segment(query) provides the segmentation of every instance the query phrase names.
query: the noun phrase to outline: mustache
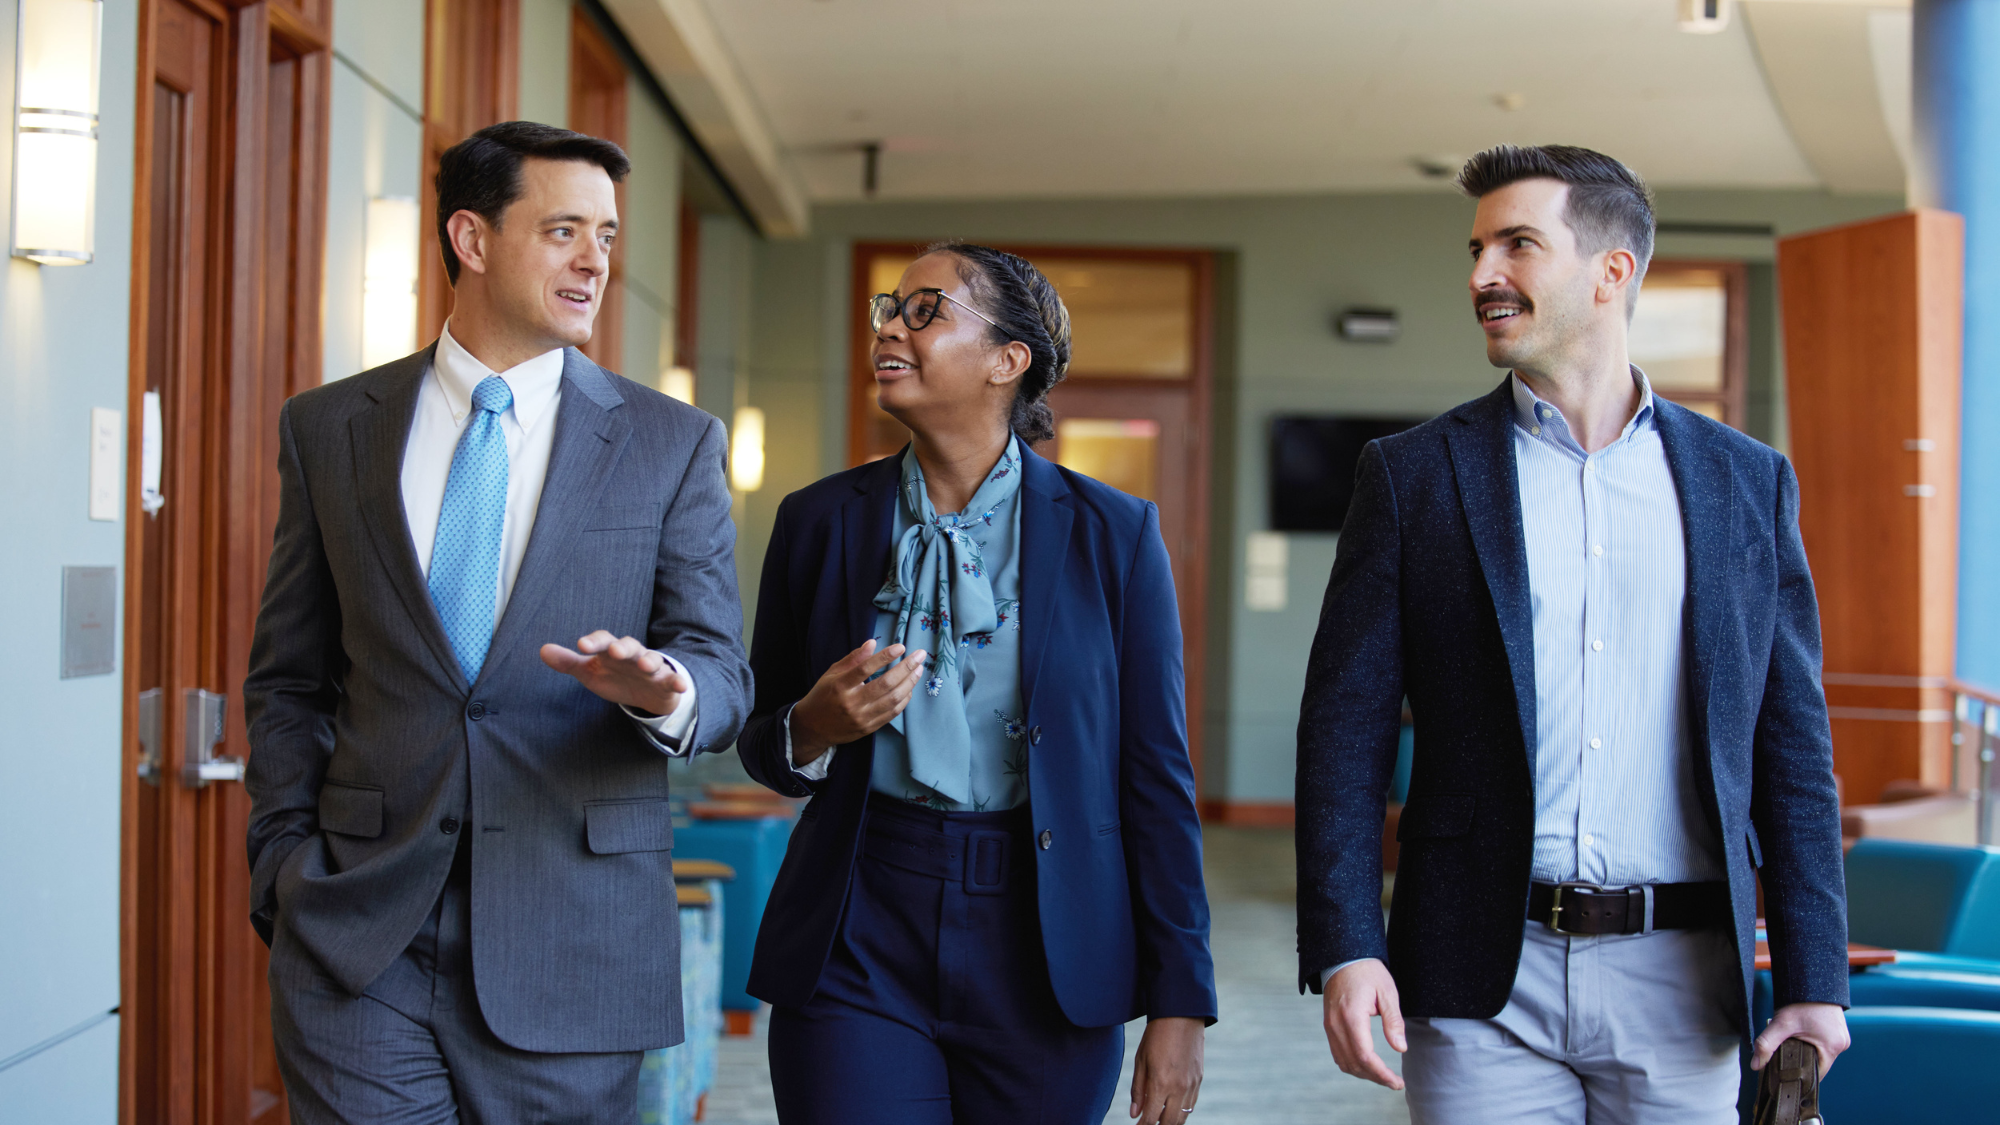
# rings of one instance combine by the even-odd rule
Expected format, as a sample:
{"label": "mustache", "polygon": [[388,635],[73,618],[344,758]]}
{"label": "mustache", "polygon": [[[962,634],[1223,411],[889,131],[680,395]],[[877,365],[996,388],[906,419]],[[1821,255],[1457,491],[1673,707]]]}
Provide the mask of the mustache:
{"label": "mustache", "polygon": [[1509,289],[1481,291],[1474,296],[1475,312],[1482,311],[1489,305],[1514,305],[1526,310],[1532,310],[1534,304],[1517,290]]}

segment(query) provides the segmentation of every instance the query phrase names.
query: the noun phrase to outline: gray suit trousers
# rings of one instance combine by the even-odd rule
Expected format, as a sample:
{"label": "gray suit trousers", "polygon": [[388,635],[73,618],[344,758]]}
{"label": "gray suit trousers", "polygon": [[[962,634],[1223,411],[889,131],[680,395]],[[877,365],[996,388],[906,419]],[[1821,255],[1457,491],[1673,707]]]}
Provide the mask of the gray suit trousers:
{"label": "gray suit trousers", "polygon": [[513,1049],[495,1037],[481,1013],[471,967],[469,877],[463,848],[442,893],[417,937],[360,998],[350,996],[287,931],[280,911],[271,952],[270,979],[276,1049],[295,1125],[568,1125],[635,1122],[641,1052],[549,1054]]}

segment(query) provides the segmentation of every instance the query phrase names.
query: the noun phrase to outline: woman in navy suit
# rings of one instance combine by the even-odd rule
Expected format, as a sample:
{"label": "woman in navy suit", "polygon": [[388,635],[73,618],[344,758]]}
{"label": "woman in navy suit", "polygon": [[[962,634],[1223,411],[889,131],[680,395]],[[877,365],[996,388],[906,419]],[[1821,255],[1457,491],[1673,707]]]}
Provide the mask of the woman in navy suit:
{"label": "woman in navy suit", "polygon": [[1203,1028],[1217,1015],[1199,832],[1186,739],[1181,635],[1169,562],[1154,506],[1044,460],[1029,445],[1054,436],[1046,396],[1069,363],[1069,317],[1053,287],[1028,261],[984,247],[949,243],[930,250],[870,306],[879,403],[914,434],[905,452],[825,479],[783,501],[763,571],[751,654],[758,696],[738,749],[752,775],[782,794],[809,796],[760,928],[749,991],[773,1004],[769,1056],[780,1117],[787,1125],[1100,1123],[1116,1091],[1126,1021],[1145,1015],[1129,1111],[1145,1125],[1181,1125],[1193,1108],[1201,1077]]}

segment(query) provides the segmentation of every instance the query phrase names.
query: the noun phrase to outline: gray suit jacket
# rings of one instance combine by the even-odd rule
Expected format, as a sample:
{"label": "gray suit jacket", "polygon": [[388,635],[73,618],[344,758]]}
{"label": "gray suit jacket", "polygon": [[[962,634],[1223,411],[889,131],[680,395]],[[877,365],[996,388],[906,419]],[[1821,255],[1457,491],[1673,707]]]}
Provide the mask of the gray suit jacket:
{"label": "gray suit jacket", "polygon": [[294,397],[280,414],[280,514],[244,691],[249,721],[251,915],[266,942],[279,925],[349,992],[359,995],[411,941],[439,896],[463,833],[470,845],[474,976],[484,1018],[504,1043],[539,1052],[629,1051],[681,1040],[677,905],[671,871],[668,760],[619,709],[541,663],[537,648],[602,627],[671,652],[695,678],[700,708],[694,751],[728,748],[740,730],[750,689],[734,566],[723,426],[713,417],[602,370],[573,349],[567,351],[550,463],[530,544],[478,680],[466,684],[431,602],[406,524],[400,482],[403,455],[430,350]]}

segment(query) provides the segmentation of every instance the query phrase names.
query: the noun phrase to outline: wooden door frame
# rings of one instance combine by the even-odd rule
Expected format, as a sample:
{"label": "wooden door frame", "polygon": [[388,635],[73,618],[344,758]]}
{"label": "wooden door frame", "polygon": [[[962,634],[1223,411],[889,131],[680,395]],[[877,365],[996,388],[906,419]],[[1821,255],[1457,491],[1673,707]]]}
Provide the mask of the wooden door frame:
{"label": "wooden door frame", "polygon": [[1684,405],[1717,404],[1721,406],[1725,423],[1741,431],[1746,423],[1748,368],[1748,268],[1743,260],[1661,257],[1649,263],[1648,278],[1657,271],[1706,270],[1719,272],[1724,276],[1726,301],[1722,389],[1716,392],[1692,391],[1658,391],[1661,397]]}
{"label": "wooden door frame", "polygon": [[[597,16],[581,4],[571,5],[568,128],[608,140],[623,149],[627,146],[629,73],[624,60],[600,26]],[[614,240],[591,338],[580,350],[595,363],[612,371],[623,371],[624,289],[625,237]],[[621,218],[626,218],[626,184],[614,183],[615,206]],[[590,106],[593,90],[605,94],[601,106]],[[651,371],[641,382],[657,380],[658,371]],[[603,80],[610,74],[617,76],[615,84]]]}
{"label": "wooden door frame", "polygon": [[[1185,553],[1183,634],[1185,679],[1192,687],[1186,693],[1187,733],[1197,795],[1205,788],[1204,767],[1209,548],[1213,457],[1212,409],[1215,335],[1215,257],[1211,251],[1191,248],[1094,246],[1050,244],[998,243],[996,248],[1025,257],[1187,263],[1193,266],[1191,369],[1187,379],[1133,378],[1088,378],[1093,389],[1146,388],[1186,390],[1189,397],[1189,432],[1193,445],[1187,533],[1190,548]],[[847,462],[860,464],[867,437],[866,417],[873,396],[872,337],[859,311],[867,297],[872,263],[877,257],[918,255],[930,244],[910,241],[857,241],[852,245],[850,295],[854,319],[850,321]]]}
{"label": "wooden door frame", "polygon": [[[205,293],[198,429],[200,447],[182,456],[195,470],[181,477],[172,502],[206,514],[193,528],[196,573],[183,583],[195,602],[170,605],[184,649],[167,684],[197,684],[232,696],[223,753],[247,753],[239,687],[275,512],[275,431],[267,422],[284,396],[318,381],[329,98],[331,93],[330,0],[179,0],[223,29],[210,120],[209,164],[215,178],[203,245],[188,248],[203,259]],[[247,1122],[257,1057],[255,1015],[260,947],[248,924],[248,876],[241,845],[249,801],[238,785],[214,785],[210,799],[186,793],[181,812],[192,820],[193,853],[170,862],[206,875],[196,884],[162,883],[192,934],[140,932],[140,867],[158,859],[142,852],[137,714],[141,614],[144,517],[129,500],[126,523],[120,955],[121,983],[119,1110],[121,1123],[139,1120],[140,1027],[165,1028],[154,1094],[169,1094],[163,1125]],[[128,395],[127,417],[139,420],[147,382],[152,263],[153,124],[161,0],[139,0]],[[141,987],[141,946],[187,937],[195,980],[175,980],[160,1006]],[[273,56],[298,64],[285,127],[289,134],[287,167],[275,169],[267,158]],[[141,426],[128,427],[127,497],[139,497]],[[275,173],[287,176],[293,192],[282,215],[266,210],[267,187]],[[283,223],[291,249],[279,259],[265,252],[265,238],[273,221]],[[267,331],[283,332],[286,360],[271,371]],[[162,733],[179,730],[180,702],[168,691]],[[177,740],[163,736],[167,773],[180,761]],[[174,778],[162,779],[162,792],[181,793]]]}
{"label": "wooden door frame", "polygon": [[[484,127],[514,118],[518,113],[520,0],[425,0],[424,159],[420,199],[418,340],[429,341],[439,336],[452,306],[452,290],[443,263],[435,218],[437,206],[435,179],[440,157],[450,147]],[[469,21],[482,29],[482,39],[459,33]]]}

